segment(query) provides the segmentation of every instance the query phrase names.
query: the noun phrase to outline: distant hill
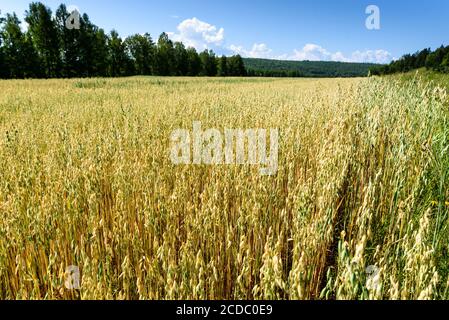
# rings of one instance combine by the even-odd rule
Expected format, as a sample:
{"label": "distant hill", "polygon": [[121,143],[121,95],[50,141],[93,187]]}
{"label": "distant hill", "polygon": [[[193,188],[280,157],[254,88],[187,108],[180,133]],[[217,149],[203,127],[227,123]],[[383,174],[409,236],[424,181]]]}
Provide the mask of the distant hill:
{"label": "distant hill", "polygon": [[380,66],[379,64],[365,63],[349,63],[339,62],[317,61],[296,61],[276,60],[249,58],[243,58],[249,76],[265,76],[316,77],[363,77],[367,76],[370,68]]}

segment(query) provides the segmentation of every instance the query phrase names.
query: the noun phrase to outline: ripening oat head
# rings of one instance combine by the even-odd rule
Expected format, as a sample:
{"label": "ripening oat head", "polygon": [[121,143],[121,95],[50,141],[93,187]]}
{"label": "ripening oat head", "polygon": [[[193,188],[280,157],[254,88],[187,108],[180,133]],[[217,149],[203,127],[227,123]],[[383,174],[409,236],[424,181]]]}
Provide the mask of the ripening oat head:
{"label": "ripening oat head", "polygon": [[[402,83],[378,79],[201,79],[137,77],[124,79],[112,79],[0,81],[0,299],[443,299],[448,298],[449,269],[446,265],[448,230],[449,125],[447,92],[442,89],[431,89],[422,81]],[[266,130],[266,149],[258,148],[269,165],[270,149],[269,130],[276,127],[278,143],[276,167],[270,176],[260,174],[261,167],[239,163],[236,149],[225,149],[226,131],[234,128],[241,130]],[[192,141],[183,146],[190,160],[173,162],[172,145],[175,129],[191,129],[194,122],[201,122],[202,128],[215,128],[222,138],[220,165],[194,161]],[[69,287],[66,269],[71,266],[77,267],[77,288]],[[245,146],[240,151],[246,158],[249,149]]]}

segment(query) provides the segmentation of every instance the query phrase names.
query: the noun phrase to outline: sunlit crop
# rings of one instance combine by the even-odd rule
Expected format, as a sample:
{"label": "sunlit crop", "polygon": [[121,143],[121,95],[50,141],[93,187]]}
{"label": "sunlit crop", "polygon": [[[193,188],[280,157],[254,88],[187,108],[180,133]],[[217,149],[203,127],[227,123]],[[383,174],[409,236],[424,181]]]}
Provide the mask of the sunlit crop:
{"label": "sunlit crop", "polygon": [[[46,80],[0,81],[0,299],[420,299],[449,299],[449,233],[448,229],[449,197],[449,106],[447,92],[415,79],[404,83],[379,79],[206,79],[138,77],[123,79]],[[190,128],[195,120],[210,128],[279,128],[279,157],[277,174],[270,176],[260,176],[258,167],[242,165],[175,165],[170,160],[170,135],[177,128]],[[69,290],[64,285],[66,267],[78,265],[81,272],[80,290]]]}

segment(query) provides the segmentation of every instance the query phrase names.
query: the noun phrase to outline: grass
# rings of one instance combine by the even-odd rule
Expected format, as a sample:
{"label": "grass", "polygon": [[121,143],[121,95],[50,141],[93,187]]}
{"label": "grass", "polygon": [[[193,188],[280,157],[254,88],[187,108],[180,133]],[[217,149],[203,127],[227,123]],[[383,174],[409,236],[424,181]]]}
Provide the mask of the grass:
{"label": "grass", "polygon": [[392,78],[407,82],[408,81],[419,79],[428,83],[433,86],[439,86],[449,90],[449,75],[446,74],[427,70],[424,68],[419,69],[405,73],[396,74],[391,76]]}
{"label": "grass", "polygon": [[[418,79],[403,81],[380,78],[358,79],[207,79],[133,77],[125,79],[0,81],[0,299],[445,299],[449,298],[448,223],[449,133],[447,91]],[[276,176],[259,176],[258,168],[247,166],[175,166],[170,161],[170,133],[179,128],[189,129],[197,119],[206,128],[280,128],[279,169]],[[81,268],[81,290],[72,291],[64,288],[65,270],[70,264]],[[374,278],[367,275],[367,266],[373,266],[378,270]]]}

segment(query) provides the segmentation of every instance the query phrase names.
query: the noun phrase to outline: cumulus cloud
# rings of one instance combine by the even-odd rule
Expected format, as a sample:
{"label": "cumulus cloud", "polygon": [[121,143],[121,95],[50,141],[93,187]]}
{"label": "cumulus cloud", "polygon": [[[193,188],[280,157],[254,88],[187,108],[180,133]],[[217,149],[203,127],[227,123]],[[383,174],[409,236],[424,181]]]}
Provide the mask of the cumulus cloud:
{"label": "cumulus cloud", "polygon": [[389,63],[393,58],[389,52],[384,50],[374,50],[356,51],[347,56],[340,51],[332,52],[319,45],[310,43],[305,45],[302,49],[295,49],[292,54],[274,55],[272,50],[265,44],[259,44],[255,43],[250,51],[240,46],[231,45],[229,49],[235,53],[240,54],[245,57],[278,59],[304,61],[304,60],[315,61],[328,61],[351,62]]}
{"label": "cumulus cloud", "polygon": [[335,52],[331,52],[321,46],[314,44],[307,44],[301,49],[295,49],[293,54],[290,58],[290,60],[298,60],[303,61],[301,60],[318,61],[332,61],[349,62],[353,61],[349,58],[345,57],[343,53],[339,51]]}
{"label": "cumulus cloud", "polygon": [[299,50],[297,49],[294,50],[294,53],[291,58],[293,60],[300,60],[321,61],[332,60],[332,54],[321,46],[314,44],[306,44],[303,48]]}
{"label": "cumulus cloud", "polygon": [[168,35],[174,41],[178,41],[182,42],[188,47],[193,47],[199,51],[207,49],[218,49],[218,51],[229,51],[235,54],[239,54],[244,57],[274,59],[291,60],[330,61],[353,62],[388,63],[394,58],[389,52],[381,49],[375,50],[358,50],[347,55],[340,51],[332,52],[317,44],[309,43],[300,49],[296,49],[291,53],[285,53],[277,56],[272,49],[265,43],[254,43],[252,47],[248,49],[242,46],[234,45],[224,47],[225,33],[224,28],[219,28],[216,26],[194,17],[183,21],[177,26],[177,32],[169,32]]}
{"label": "cumulus cloud", "polygon": [[290,59],[295,60],[328,61],[355,62],[385,63],[389,63],[393,58],[389,52],[385,50],[368,50],[362,51],[358,50],[354,52],[349,56],[345,56],[341,51],[331,52],[320,46],[315,44],[306,44],[302,49],[298,50],[294,50],[294,54]]}
{"label": "cumulus cloud", "polygon": [[360,52],[362,51],[357,51],[352,54],[352,60],[356,62],[369,62],[380,63],[385,64],[390,62],[393,60],[393,56],[387,51],[383,50],[367,50],[367,51]]}
{"label": "cumulus cloud", "polygon": [[232,45],[228,48],[232,51],[237,54],[239,54],[245,57],[256,58],[272,58],[272,49],[271,49],[264,43],[255,43],[251,49],[249,50],[244,49],[242,46],[238,46]]}
{"label": "cumulus cloud", "polygon": [[194,18],[184,20],[179,24],[177,28],[178,32],[172,32],[168,33],[170,38],[175,41],[180,41],[184,43],[187,47],[193,47],[200,51],[211,48],[211,46],[219,46],[223,44],[224,38],[224,28],[219,28],[206,22],[200,20],[194,17]]}

